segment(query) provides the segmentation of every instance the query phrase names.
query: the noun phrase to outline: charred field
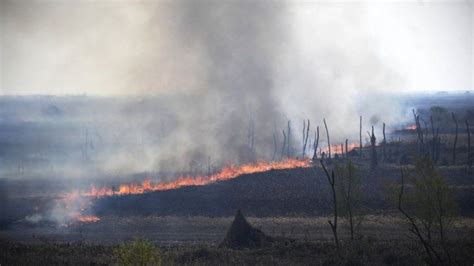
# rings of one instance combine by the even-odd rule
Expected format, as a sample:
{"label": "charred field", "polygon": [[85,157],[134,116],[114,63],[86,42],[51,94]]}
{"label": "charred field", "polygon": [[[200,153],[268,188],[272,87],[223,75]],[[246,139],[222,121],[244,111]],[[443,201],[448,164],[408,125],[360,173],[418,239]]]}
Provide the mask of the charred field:
{"label": "charred field", "polygon": [[474,265],[474,46],[474,0],[338,0],[0,0],[0,266],[7,265],[442,265]]}
{"label": "charred field", "polygon": [[[208,166],[192,167],[185,174],[142,172],[117,177],[109,173],[98,172],[86,178],[69,180],[53,177],[33,179],[32,175],[45,172],[37,158],[15,158],[23,153],[3,157],[8,163],[30,159],[28,167],[10,168],[6,178],[1,179],[2,204],[0,208],[0,264],[117,264],[120,251],[142,241],[148,241],[140,247],[151,247],[163,264],[206,265],[226,264],[303,265],[313,264],[420,265],[432,263],[406,217],[400,211],[398,203],[401,185],[401,169],[406,173],[406,205],[410,213],[417,214],[417,185],[415,181],[420,167],[419,158],[428,158],[452,197],[453,214],[443,232],[446,241],[440,242],[439,232],[422,227],[424,237],[430,234],[432,248],[443,256],[449,255],[452,264],[470,264],[474,259],[474,174],[469,165],[471,160],[468,131],[461,122],[472,123],[472,96],[463,95],[451,98],[437,95],[406,100],[410,107],[417,107],[412,117],[400,125],[391,129],[385,141],[380,133],[374,146],[370,141],[371,132],[364,136],[362,148],[355,142],[345,148],[345,143],[333,145],[331,159],[325,143],[316,153],[309,148],[305,159],[298,158],[298,146],[295,140],[293,158],[288,159],[287,149],[278,149],[274,162],[254,162],[221,168]],[[328,221],[334,220],[334,200],[331,187],[322,165],[336,176],[343,186],[349,162],[357,179],[357,199],[352,203],[357,206],[356,225],[354,229],[343,205],[339,205],[338,249],[334,242],[334,234]],[[219,247],[220,242],[225,238],[237,210],[241,210],[249,224],[274,241],[270,246],[236,249]],[[79,140],[81,160],[90,160],[101,143],[85,144]],[[4,133],[4,150],[12,151],[9,135]],[[4,126],[3,130],[14,134],[24,130]],[[344,202],[343,190],[336,193],[340,202]],[[420,215],[417,226],[422,226],[424,220]],[[47,154],[52,147],[43,147],[43,152]],[[22,175],[20,179],[10,178],[15,174]],[[31,140],[29,136],[23,136],[25,143]],[[447,257],[435,263],[447,263]],[[44,128],[38,133],[48,135]],[[54,175],[58,173],[50,169],[49,174]],[[33,127],[30,123],[20,127]],[[169,176],[160,179],[155,176]]]}

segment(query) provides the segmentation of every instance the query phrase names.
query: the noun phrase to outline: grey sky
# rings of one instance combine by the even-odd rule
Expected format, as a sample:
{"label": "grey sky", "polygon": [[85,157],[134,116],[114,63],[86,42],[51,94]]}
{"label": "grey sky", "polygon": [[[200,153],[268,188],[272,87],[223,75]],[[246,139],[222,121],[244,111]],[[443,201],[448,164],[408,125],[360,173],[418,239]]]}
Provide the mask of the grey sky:
{"label": "grey sky", "polygon": [[[276,91],[290,91],[295,87],[312,87],[333,82],[342,92],[352,93],[369,89],[394,90],[471,90],[473,79],[473,1],[300,1],[282,2],[268,1],[260,3],[261,12],[266,12],[265,16],[278,15],[271,19],[272,26],[270,36],[254,37],[265,35],[266,21],[247,19],[244,13],[236,13],[234,20],[242,22],[241,28],[236,28],[240,23],[229,23],[234,28],[218,27],[221,16],[235,16],[226,10],[235,5],[249,5],[246,1],[226,1],[231,6],[217,5],[210,1],[174,1],[184,4],[178,8],[166,1],[39,1],[25,0],[11,1],[1,0],[0,94],[80,94],[99,95],[192,93],[205,87],[235,85],[235,76],[220,75],[209,74],[221,70],[222,65],[215,61],[237,51],[244,60],[250,60],[254,52],[262,53],[267,48],[271,51],[254,60],[269,60],[265,75]],[[200,9],[198,13],[211,17],[195,29],[193,9]],[[226,67],[226,71],[241,71],[250,65],[233,60],[232,67]],[[212,48],[213,37],[218,44],[225,38],[224,46]],[[257,50],[240,47],[259,42]],[[246,29],[259,34],[245,33]],[[312,75],[313,68],[319,74]],[[241,45],[236,49],[232,44]]]}

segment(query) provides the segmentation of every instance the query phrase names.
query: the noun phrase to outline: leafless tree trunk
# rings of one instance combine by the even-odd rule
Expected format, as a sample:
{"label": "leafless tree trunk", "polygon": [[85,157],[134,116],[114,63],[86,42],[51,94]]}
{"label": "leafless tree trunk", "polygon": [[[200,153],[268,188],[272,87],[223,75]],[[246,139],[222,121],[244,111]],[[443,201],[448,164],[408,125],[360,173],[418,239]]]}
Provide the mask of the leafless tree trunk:
{"label": "leafless tree trunk", "polygon": [[305,139],[306,127],[306,121],[304,118],[303,123],[302,138],[302,143],[304,144]]}
{"label": "leafless tree trunk", "polygon": [[327,124],[325,118],[323,118],[324,126],[325,124],[325,129],[327,134],[328,148],[328,159],[331,159],[331,149],[330,140]]}
{"label": "leafless tree trunk", "polygon": [[305,157],[306,148],[309,135],[310,124],[310,120],[309,119],[307,124],[306,131],[305,133],[305,121],[302,122],[304,122],[303,133],[303,146],[302,159],[306,158]]}
{"label": "leafless tree trunk", "polygon": [[362,116],[360,116],[360,141],[359,156],[362,157]]}
{"label": "leafless tree trunk", "polygon": [[[423,122],[424,126],[424,130],[422,129],[423,138],[425,138],[425,135],[427,139],[428,133],[428,125],[426,121],[421,117],[419,117],[419,121],[420,120]],[[421,124],[420,125],[421,127]]]}
{"label": "leafless tree trunk", "polygon": [[452,116],[452,117],[455,123],[455,136],[453,149],[453,153],[452,164],[455,165],[456,163],[456,151],[458,136],[458,122],[454,113],[453,111]]}
{"label": "leafless tree trunk", "polygon": [[317,129],[315,133],[315,134],[314,151],[312,161],[313,159],[313,161],[317,159],[317,151],[319,143],[319,126],[317,126]]}
{"label": "leafless tree trunk", "polygon": [[339,243],[337,231],[338,219],[337,205],[337,201],[335,185],[335,176],[334,171],[331,171],[331,176],[329,173],[324,164],[323,160],[319,160],[325,173],[332,190],[333,203],[334,215],[333,221],[329,220],[328,221],[328,222],[331,227],[334,237],[334,239],[337,250],[339,250]]}
{"label": "leafless tree trunk", "polygon": [[376,147],[376,138],[374,132],[374,126],[372,126],[372,131],[371,136],[369,133],[371,144],[371,168],[374,169],[378,164],[377,154]]}
{"label": "leafless tree trunk", "polygon": [[471,139],[470,134],[471,136],[470,130],[469,123],[467,119],[465,121],[467,131],[468,143],[468,163],[469,169],[472,169],[472,156],[473,158],[471,151]]}
{"label": "leafless tree trunk", "polygon": [[414,109],[412,111],[414,116],[416,128],[417,136],[417,140],[418,152],[420,155],[422,151],[423,141],[423,134],[419,120],[419,115],[417,115]]}
{"label": "leafless tree trunk", "polygon": [[348,156],[348,139],[346,139],[345,142],[345,152],[347,158]]}
{"label": "leafless tree trunk", "polygon": [[385,127],[385,123],[383,123],[383,136],[382,147],[383,151],[382,149],[383,157],[383,162],[386,162],[386,140]]}

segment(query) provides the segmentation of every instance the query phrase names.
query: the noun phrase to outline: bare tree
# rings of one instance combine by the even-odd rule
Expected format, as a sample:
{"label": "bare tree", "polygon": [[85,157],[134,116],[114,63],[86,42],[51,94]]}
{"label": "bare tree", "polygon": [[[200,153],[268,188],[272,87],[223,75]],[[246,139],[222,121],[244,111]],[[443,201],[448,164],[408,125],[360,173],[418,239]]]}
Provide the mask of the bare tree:
{"label": "bare tree", "polygon": [[331,176],[329,173],[324,164],[323,160],[319,160],[325,173],[332,190],[333,203],[334,215],[333,221],[329,220],[328,221],[328,222],[331,227],[334,237],[334,239],[337,250],[339,250],[339,243],[337,231],[338,219],[337,203],[337,199],[335,185],[335,176],[334,171],[331,171]]}
{"label": "bare tree", "polygon": [[351,240],[354,240],[355,231],[357,226],[362,222],[361,215],[358,223],[355,223],[356,215],[360,213],[360,204],[362,201],[362,186],[360,177],[357,173],[356,169],[352,161],[348,159],[345,166],[336,165],[334,169],[338,177],[338,181],[339,186],[337,191],[339,192],[340,198],[339,202],[341,202],[339,215],[342,217],[347,217],[349,221],[349,227],[351,236]]}
{"label": "bare tree", "polygon": [[325,124],[325,129],[327,134],[328,148],[328,159],[331,159],[331,147],[329,134],[327,124],[325,118],[323,118],[324,126]]}
{"label": "bare tree", "polygon": [[346,139],[345,142],[345,152],[347,158],[348,156],[348,139]]}
{"label": "bare tree", "polygon": [[382,147],[382,151],[383,157],[382,157],[383,162],[386,162],[386,140],[385,127],[385,123],[383,123],[383,136]]}
{"label": "bare tree", "polygon": [[456,118],[454,111],[452,114],[452,118],[455,123],[455,136],[453,150],[452,164],[455,165],[456,163],[456,151],[458,136],[458,122]]}
{"label": "bare tree", "polygon": [[371,168],[373,169],[378,165],[378,161],[376,147],[376,138],[374,132],[374,126],[372,126],[372,132],[373,133],[369,134],[371,145]]}
{"label": "bare tree", "polygon": [[308,120],[307,126],[305,132],[305,121],[302,122],[304,122],[303,133],[303,146],[302,157],[304,160],[305,156],[306,148],[309,135],[310,124],[310,120]]}
{"label": "bare tree", "polygon": [[423,137],[423,133],[420,122],[420,116],[416,114],[415,110],[413,108],[412,111],[414,116],[415,122],[416,127],[417,137],[418,153],[421,154],[423,149],[424,144]]}
{"label": "bare tree", "polygon": [[315,133],[315,137],[314,148],[313,146],[314,150],[312,161],[313,159],[313,161],[317,159],[317,151],[319,143],[319,126],[317,126],[317,129]]}

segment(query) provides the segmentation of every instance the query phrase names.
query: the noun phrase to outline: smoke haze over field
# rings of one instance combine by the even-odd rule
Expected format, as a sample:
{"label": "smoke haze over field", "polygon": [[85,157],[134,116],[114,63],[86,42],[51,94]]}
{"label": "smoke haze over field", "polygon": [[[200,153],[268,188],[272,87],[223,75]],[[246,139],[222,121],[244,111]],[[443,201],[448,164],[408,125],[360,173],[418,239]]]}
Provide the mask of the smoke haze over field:
{"label": "smoke haze over field", "polygon": [[[82,94],[111,97],[124,96],[107,100],[78,100],[39,99],[38,106],[22,113],[14,106],[0,106],[0,121],[8,126],[26,122],[39,123],[42,128],[51,128],[61,139],[53,138],[51,133],[35,137],[35,145],[18,155],[43,159],[42,148],[72,164],[62,163],[68,174],[84,175],[77,165],[78,160],[87,160],[102,171],[123,172],[188,169],[191,161],[206,164],[208,156],[217,165],[230,162],[247,162],[251,157],[247,135],[250,124],[255,126],[255,150],[257,158],[271,159],[274,132],[281,146],[281,131],[289,120],[293,121],[295,147],[299,147],[302,119],[311,119],[313,127],[322,124],[322,118],[326,117],[334,140],[357,139],[359,114],[365,116],[365,126],[383,121],[390,125],[403,122],[405,113],[396,99],[385,95],[400,90],[472,90],[472,1],[380,3],[359,1],[339,3],[294,1],[27,1],[1,1],[0,95],[50,94],[55,95]],[[99,154],[91,160],[92,153]]]}

